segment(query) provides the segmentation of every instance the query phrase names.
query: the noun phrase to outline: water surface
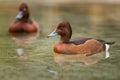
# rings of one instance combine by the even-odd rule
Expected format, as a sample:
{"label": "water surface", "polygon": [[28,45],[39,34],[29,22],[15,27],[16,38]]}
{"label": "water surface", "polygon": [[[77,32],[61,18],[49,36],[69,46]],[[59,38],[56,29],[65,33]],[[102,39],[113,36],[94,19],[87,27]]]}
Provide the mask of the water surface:
{"label": "water surface", "polygon": [[[25,36],[9,34],[8,31],[10,25],[15,19],[18,10],[18,6],[20,1],[1,1],[0,4],[0,59],[0,79],[3,80],[89,80],[119,80],[120,78],[120,67],[119,69],[120,63],[120,54],[119,56],[120,50],[120,22],[120,4],[116,4],[92,3],[82,3],[66,4],[52,5],[54,6],[48,5],[44,5],[40,3],[34,3],[28,2],[32,18],[37,21],[40,26],[40,32],[39,32],[35,34],[31,34],[27,35],[23,34]],[[103,39],[109,41],[116,41],[116,44],[112,45],[109,52],[110,53],[110,57],[109,58],[105,58],[105,53],[101,53],[86,57],[85,56],[73,55],[60,55],[54,54],[53,50],[52,50],[55,43],[59,40],[59,36],[52,38],[47,38],[47,35],[52,32],[57,24],[64,20],[66,20],[70,22],[73,30],[73,37],[78,37],[76,36],[85,37],[89,37]]]}

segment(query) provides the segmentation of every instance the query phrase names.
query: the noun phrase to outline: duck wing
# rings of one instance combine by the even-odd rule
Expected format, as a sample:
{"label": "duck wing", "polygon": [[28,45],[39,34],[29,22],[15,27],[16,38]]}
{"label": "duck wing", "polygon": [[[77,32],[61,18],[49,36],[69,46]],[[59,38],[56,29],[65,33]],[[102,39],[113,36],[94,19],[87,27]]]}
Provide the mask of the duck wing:
{"label": "duck wing", "polygon": [[91,38],[73,38],[75,39],[70,39],[70,43],[72,43],[76,45],[82,44],[86,42],[88,40],[93,39]]}
{"label": "duck wing", "polygon": [[[76,45],[82,44],[86,42],[87,40],[94,39],[92,38],[73,38],[75,39],[71,39],[70,42],[71,43],[75,44]],[[98,41],[102,43],[103,44],[107,44],[111,45],[115,43],[114,41],[110,42],[106,42],[105,40],[95,39]]]}

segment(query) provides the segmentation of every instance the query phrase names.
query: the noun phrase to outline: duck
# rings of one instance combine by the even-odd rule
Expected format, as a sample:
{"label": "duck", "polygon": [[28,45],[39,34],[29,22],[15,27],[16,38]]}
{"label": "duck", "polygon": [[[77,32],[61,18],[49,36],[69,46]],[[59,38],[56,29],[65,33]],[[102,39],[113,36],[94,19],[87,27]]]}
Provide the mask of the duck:
{"label": "duck", "polygon": [[29,9],[27,3],[23,2],[19,5],[19,10],[18,8],[19,11],[16,17],[16,20],[10,25],[9,30],[10,33],[23,33],[21,32],[25,33],[29,33],[38,32],[39,30],[39,26],[37,22],[31,19],[30,18],[30,14]]}
{"label": "duck", "polygon": [[48,38],[51,37],[58,35],[60,35],[60,41],[54,45],[54,52],[60,54],[82,54],[88,56],[93,54],[98,53],[105,51],[107,52],[110,46],[111,45],[115,43],[114,41],[108,42],[104,40],[91,38],[85,38],[81,37],[77,38],[71,38],[72,34],[72,29],[70,23],[67,21],[63,21],[61,22],[56,26],[54,31],[48,35]]}

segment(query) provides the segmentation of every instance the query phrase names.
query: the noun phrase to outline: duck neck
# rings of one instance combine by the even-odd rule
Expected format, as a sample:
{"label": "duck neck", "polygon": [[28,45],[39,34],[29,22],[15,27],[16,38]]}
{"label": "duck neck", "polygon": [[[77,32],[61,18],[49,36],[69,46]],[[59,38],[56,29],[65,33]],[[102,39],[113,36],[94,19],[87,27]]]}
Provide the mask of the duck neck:
{"label": "duck neck", "polygon": [[19,21],[25,22],[29,22],[30,19],[28,18],[23,18]]}
{"label": "duck neck", "polygon": [[24,22],[27,23],[25,22],[32,23],[32,20],[29,18],[23,18],[21,19],[17,19],[16,22],[19,21],[23,22],[24,24]]}
{"label": "duck neck", "polygon": [[24,22],[29,22],[30,20],[29,16],[30,17],[29,11],[25,11],[27,12],[23,12],[23,17],[20,19],[17,20]]}
{"label": "duck neck", "polygon": [[71,34],[67,35],[61,35],[60,41],[63,43],[69,43],[69,41],[71,38]]}

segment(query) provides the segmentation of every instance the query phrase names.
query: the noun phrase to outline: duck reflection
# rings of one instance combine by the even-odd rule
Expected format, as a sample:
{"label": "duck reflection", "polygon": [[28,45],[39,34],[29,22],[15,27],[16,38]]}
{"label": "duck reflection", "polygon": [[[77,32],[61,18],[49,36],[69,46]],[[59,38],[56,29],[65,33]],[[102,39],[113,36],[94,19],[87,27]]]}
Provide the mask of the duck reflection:
{"label": "duck reflection", "polygon": [[106,59],[110,57],[110,54],[107,50],[106,52],[94,54],[94,55],[87,56],[83,55],[68,55],[58,54],[54,54],[54,59],[57,63],[61,64],[66,63],[79,62],[83,63],[87,65],[94,64],[101,60]]}
{"label": "duck reflection", "polygon": [[16,51],[20,59],[27,59],[28,55],[28,51],[29,53],[32,48],[31,44],[32,42],[32,41],[36,40],[39,35],[37,34],[39,33],[28,33],[30,34],[24,33],[10,33],[10,36],[12,40],[14,40],[17,46],[17,47]]}

